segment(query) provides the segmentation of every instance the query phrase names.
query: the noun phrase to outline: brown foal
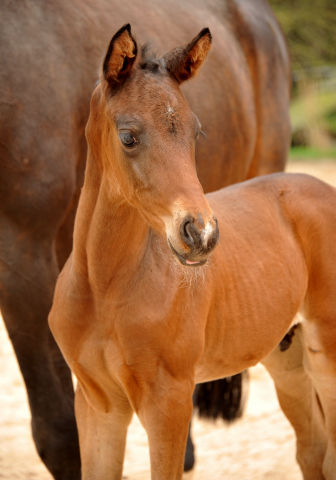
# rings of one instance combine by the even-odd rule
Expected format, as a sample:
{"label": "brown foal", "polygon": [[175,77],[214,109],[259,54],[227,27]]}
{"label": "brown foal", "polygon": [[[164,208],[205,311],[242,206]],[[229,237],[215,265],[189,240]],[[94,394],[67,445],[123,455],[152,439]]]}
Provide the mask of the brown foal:
{"label": "brown foal", "polygon": [[[152,480],[181,479],[188,428],[192,413],[192,393],[196,383],[231,375],[263,361],[274,378],[282,407],[295,428],[298,441],[298,460],[306,480],[336,480],[336,391],[334,384],[336,377],[336,262],[336,190],[309,176],[277,174],[233,186],[205,196],[197,177],[194,163],[195,143],[201,128],[178,85],[196,75],[211,47],[211,34],[206,28],[189,44],[175,48],[160,58],[152,58],[144,48],[139,51],[127,24],[112,39],[104,61],[100,81],[93,94],[86,133],[89,146],[86,173],[75,224],[74,249],[59,278],[49,319],[51,329],[69,365],[77,377],[76,414],[79,431],[83,479],[121,480],[127,429],[133,414],[137,414],[148,435]],[[277,345],[290,329],[298,321],[292,343],[285,353]],[[300,310],[305,317],[295,317]]]}

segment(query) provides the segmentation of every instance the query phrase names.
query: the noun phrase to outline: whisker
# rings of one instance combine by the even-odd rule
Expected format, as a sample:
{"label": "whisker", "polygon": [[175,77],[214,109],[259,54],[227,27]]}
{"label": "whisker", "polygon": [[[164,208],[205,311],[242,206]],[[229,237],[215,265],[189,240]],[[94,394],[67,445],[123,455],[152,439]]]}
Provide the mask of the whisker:
{"label": "whisker", "polygon": [[157,241],[154,246],[155,250],[160,254],[163,259],[169,266],[173,274],[178,280],[177,288],[190,288],[197,285],[203,286],[205,282],[205,268],[213,267],[213,265],[205,265],[197,267],[189,267],[182,265],[176,261],[172,253],[167,254],[163,253],[160,243]]}

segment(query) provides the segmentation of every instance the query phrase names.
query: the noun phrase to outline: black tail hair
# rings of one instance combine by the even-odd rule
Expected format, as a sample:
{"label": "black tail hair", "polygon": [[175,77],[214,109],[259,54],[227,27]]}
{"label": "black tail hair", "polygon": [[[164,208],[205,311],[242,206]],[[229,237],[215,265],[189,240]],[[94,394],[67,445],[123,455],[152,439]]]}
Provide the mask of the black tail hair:
{"label": "black tail hair", "polygon": [[248,380],[248,371],[246,370],[233,376],[213,381],[197,385],[194,397],[194,406],[200,417],[214,419],[221,418],[229,424],[242,416],[247,396],[244,391],[246,389]]}

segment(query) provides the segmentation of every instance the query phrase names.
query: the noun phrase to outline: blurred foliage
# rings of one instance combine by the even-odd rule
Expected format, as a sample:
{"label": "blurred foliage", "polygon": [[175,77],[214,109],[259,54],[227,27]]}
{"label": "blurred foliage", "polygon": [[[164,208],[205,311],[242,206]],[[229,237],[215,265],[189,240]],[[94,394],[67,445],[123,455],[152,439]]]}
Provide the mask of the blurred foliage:
{"label": "blurred foliage", "polygon": [[324,89],[320,90],[315,82],[309,82],[304,89],[301,87],[301,94],[296,96],[293,100],[291,106],[291,119],[293,135],[292,142],[295,145],[315,145],[321,147],[329,148],[336,137],[336,90],[329,90]]}
{"label": "blurred foliage", "polygon": [[328,151],[335,145],[336,137],[336,0],[269,0],[270,4],[282,27],[286,36],[291,54],[294,84],[291,108],[291,117],[293,134],[292,139],[292,146],[307,146]]}
{"label": "blurred foliage", "polygon": [[336,0],[269,0],[273,10],[283,28],[288,41],[289,47],[291,53],[293,69],[303,68],[305,69],[319,65],[336,64]]}

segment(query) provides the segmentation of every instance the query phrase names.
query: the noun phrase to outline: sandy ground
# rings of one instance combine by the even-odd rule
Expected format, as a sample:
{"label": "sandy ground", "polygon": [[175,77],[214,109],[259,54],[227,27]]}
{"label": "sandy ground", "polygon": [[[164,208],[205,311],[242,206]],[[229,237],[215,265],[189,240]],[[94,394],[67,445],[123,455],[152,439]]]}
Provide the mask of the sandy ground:
{"label": "sandy ground", "polygon": [[[292,429],[279,408],[272,382],[263,367],[259,365],[250,370],[251,379],[248,405],[243,419],[228,427],[221,422],[211,423],[194,419],[193,432],[197,450],[197,465],[193,472],[186,475],[186,480],[204,480],[208,478],[231,480],[298,480],[302,478],[300,471],[295,461],[295,441]],[[29,411],[27,406],[26,395],[14,355],[6,333],[1,322],[0,330],[0,479],[23,480],[53,480],[36,454],[31,437]],[[124,473],[128,480],[146,480],[150,479],[148,450],[146,434],[135,417],[129,431]],[[336,162],[324,161],[317,163],[290,163],[288,169],[292,172],[299,171],[309,173],[336,185]]]}

